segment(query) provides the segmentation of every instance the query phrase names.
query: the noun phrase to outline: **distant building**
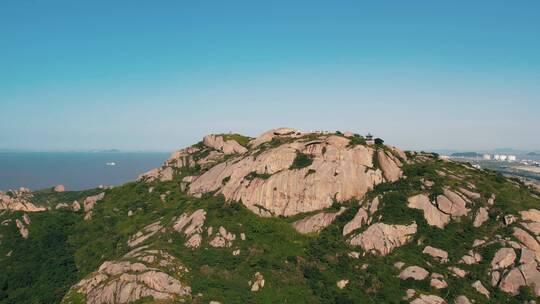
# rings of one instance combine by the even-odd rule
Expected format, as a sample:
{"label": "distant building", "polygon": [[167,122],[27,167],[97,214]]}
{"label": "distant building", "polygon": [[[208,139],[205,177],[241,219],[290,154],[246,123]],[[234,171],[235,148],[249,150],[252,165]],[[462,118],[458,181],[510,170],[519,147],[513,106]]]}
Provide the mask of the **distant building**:
{"label": "distant building", "polygon": [[500,161],[507,161],[508,157],[507,155],[500,155]]}
{"label": "distant building", "polygon": [[518,158],[514,155],[508,155],[507,160],[511,162],[514,161],[518,160],[516,159]]}
{"label": "distant building", "polygon": [[490,154],[483,154],[483,159],[486,160],[491,160],[492,159],[492,155]]}
{"label": "distant building", "polygon": [[473,164],[473,167],[477,169],[481,169],[481,166],[478,164]]}
{"label": "distant building", "polygon": [[375,141],[372,134],[369,133],[365,136],[366,144],[370,145],[374,145],[375,143]]}

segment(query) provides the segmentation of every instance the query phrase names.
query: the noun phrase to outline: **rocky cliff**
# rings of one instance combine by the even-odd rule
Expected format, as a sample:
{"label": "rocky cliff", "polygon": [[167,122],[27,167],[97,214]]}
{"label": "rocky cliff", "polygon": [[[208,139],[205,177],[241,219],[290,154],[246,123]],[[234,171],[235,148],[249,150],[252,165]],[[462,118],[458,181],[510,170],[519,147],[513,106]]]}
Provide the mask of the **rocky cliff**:
{"label": "rocky cliff", "polygon": [[177,169],[199,166],[203,168],[198,175],[184,177],[188,195],[199,197],[207,193],[222,195],[229,201],[238,201],[257,214],[264,216],[290,216],[305,212],[320,210],[331,206],[333,202],[343,202],[353,199],[362,199],[367,192],[377,185],[385,181],[395,181],[402,177],[401,165],[406,159],[405,153],[393,147],[382,146],[378,148],[355,143],[359,140],[353,135],[348,136],[324,133],[304,133],[286,128],[269,131],[248,142],[247,149],[233,140],[225,140],[223,135],[209,135],[204,138],[201,144],[177,151],[165,163],[163,167],[141,175],[140,179],[150,181],[158,178],[163,181],[172,179],[173,172]]}

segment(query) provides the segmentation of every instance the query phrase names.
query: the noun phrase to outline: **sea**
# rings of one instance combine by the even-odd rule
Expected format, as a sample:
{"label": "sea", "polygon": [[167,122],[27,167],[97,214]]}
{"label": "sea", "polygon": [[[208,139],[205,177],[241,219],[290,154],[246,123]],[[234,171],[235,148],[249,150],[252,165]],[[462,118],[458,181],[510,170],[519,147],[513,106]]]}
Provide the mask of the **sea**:
{"label": "sea", "polygon": [[63,184],[67,190],[83,190],[97,187],[101,185],[108,186],[116,186],[136,179],[138,175],[151,169],[158,167],[170,156],[170,152],[34,152],[0,152],[0,190],[16,189],[20,187],[26,187],[34,191],[52,187],[59,184]]}

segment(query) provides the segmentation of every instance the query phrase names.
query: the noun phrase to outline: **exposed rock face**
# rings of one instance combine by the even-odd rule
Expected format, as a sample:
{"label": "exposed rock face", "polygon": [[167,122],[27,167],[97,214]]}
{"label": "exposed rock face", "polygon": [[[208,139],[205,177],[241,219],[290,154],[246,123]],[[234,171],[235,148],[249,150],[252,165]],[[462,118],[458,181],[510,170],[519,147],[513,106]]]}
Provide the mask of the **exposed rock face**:
{"label": "exposed rock face", "polygon": [[489,219],[489,215],[487,210],[485,207],[481,207],[480,209],[479,207],[478,213],[477,213],[473,223],[473,226],[477,228],[479,227],[485,222]]}
{"label": "exposed rock face", "polygon": [[346,280],[345,279],[338,281],[336,284],[339,289],[343,289],[348,285],[349,281],[350,280]]}
{"label": "exposed rock face", "polygon": [[517,221],[517,217],[511,214],[508,214],[504,216],[504,222],[505,226],[508,226],[512,224]]}
{"label": "exposed rock face", "polygon": [[101,193],[96,195],[87,197],[83,202],[83,206],[85,213],[84,220],[88,221],[92,219],[93,210],[92,212],[92,210],[97,202],[103,199],[105,195],[105,193]]}
{"label": "exposed rock face", "polygon": [[540,210],[532,209],[527,210],[529,211],[523,211],[519,212],[523,220],[525,221],[540,222]]}
{"label": "exposed rock face", "polygon": [[105,194],[104,192],[91,196],[87,197],[83,202],[83,207],[85,212],[87,212],[91,211],[94,207],[96,203],[104,198]]}
{"label": "exposed rock face", "polygon": [[53,190],[56,192],[64,192],[65,190],[65,186],[63,185],[59,185],[55,186]]}
{"label": "exposed rock face", "polygon": [[66,203],[60,203],[56,205],[55,208],[56,209],[70,208],[68,207],[70,206]]}
{"label": "exposed rock face", "polygon": [[28,200],[32,195],[28,189],[23,188],[20,190],[10,191],[9,194],[0,191],[0,210],[24,211],[25,212],[37,212],[47,210],[43,207],[39,207],[28,201]]}
{"label": "exposed rock face", "polygon": [[24,239],[27,239],[29,235],[29,231],[28,230],[22,221],[18,219],[16,219],[16,225],[21,235]]}
{"label": "exposed rock face", "polygon": [[266,132],[254,139],[249,143],[251,147],[257,147],[260,145],[270,141],[275,138],[284,137],[289,137],[296,138],[302,135],[301,133],[294,129],[290,128],[277,128],[279,129],[274,129]]}
{"label": "exposed rock face", "polygon": [[370,224],[371,220],[370,215],[372,216],[378,209],[379,203],[380,205],[380,200],[378,196],[370,202],[369,206],[361,206],[357,212],[353,219],[346,224],[343,229],[343,234],[344,236],[350,233],[366,224]]}
{"label": "exposed rock face", "polygon": [[437,196],[437,204],[440,210],[455,217],[466,215],[470,210],[466,208],[466,202],[461,196],[447,188],[444,189],[444,195]]}
{"label": "exposed rock face", "polygon": [[364,208],[360,208],[356,214],[353,219],[346,224],[343,229],[343,234],[344,236],[361,227],[365,224],[367,224],[369,216],[367,212]]}
{"label": "exposed rock face", "polygon": [[429,274],[429,272],[423,268],[418,266],[410,266],[406,268],[399,274],[399,278],[403,280],[410,279],[419,280],[423,280],[427,278]]}
{"label": "exposed rock face", "polygon": [[471,250],[470,250],[467,255],[465,255],[461,258],[460,263],[466,264],[469,265],[476,264],[482,261],[482,256],[479,254]]}
{"label": "exposed rock face", "polygon": [[524,230],[514,226],[513,231],[514,231],[513,235],[524,245],[529,249],[537,253],[540,253],[540,244],[536,241],[534,237],[533,237],[525,231]]}
{"label": "exposed rock face", "polygon": [[519,293],[519,288],[526,285],[526,283],[523,275],[519,269],[520,268],[514,268],[506,274],[506,276],[502,279],[500,284],[499,287],[502,291],[515,295]]}
{"label": "exposed rock face", "polygon": [[232,246],[232,242],[236,239],[236,235],[231,233],[227,231],[224,227],[220,226],[218,232],[215,236],[210,242],[209,245],[213,247],[230,247]]}
{"label": "exposed rock face", "polygon": [[30,216],[29,218],[28,214],[24,213],[22,219],[23,217],[23,222],[27,225],[29,225],[31,223]]}
{"label": "exposed rock face", "polygon": [[445,228],[443,227],[450,222],[450,215],[444,213],[431,203],[428,196],[424,194],[420,194],[415,196],[408,198],[408,208],[420,209],[424,212],[424,216],[429,225],[434,226],[441,228]]}
{"label": "exposed rock face", "polygon": [[475,289],[481,294],[485,296],[489,299],[490,298],[490,294],[489,292],[483,285],[479,280],[476,280],[471,286]]}
{"label": "exposed rock face", "polygon": [[423,294],[409,303],[414,304],[446,304],[446,301],[442,298],[438,296],[432,295],[423,295]]}
{"label": "exposed rock face", "polygon": [[[174,168],[192,167],[199,165],[205,169],[200,176],[193,176],[181,182],[181,189],[198,198],[209,191],[224,195],[227,200],[241,202],[254,212],[262,216],[290,216],[300,213],[321,210],[332,205],[334,197],[339,202],[355,199],[361,200],[366,192],[385,180],[394,181],[402,177],[402,160],[407,160],[404,152],[392,147],[377,151],[372,147],[361,145],[348,145],[351,139],[323,132],[317,133],[302,133],[292,129],[282,128],[269,131],[249,142],[250,151],[233,140],[226,140],[224,135],[208,135],[203,140],[204,147],[194,146],[177,151],[161,167],[140,175],[139,180],[150,182],[160,179],[172,180]],[[290,168],[298,153],[306,154],[312,161],[310,165],[297,169]],[[277,138],[284,143],[276,146],[264,144]],[[380,169],[374,167],[373,157],[377,157]],[[226,154],[234,156],[225,159]]]}
{"label": "exposed rock face", "polygon": [[198,248],[202,241],[202,237],[203,227],[206,217],[206,212],[202,209],[198,209],[190,215],[185,213],[180,216],[173,221],[173,229],[178,232],[183,232],[187,240],[184,246],[191,248]]}
{"label": "exposed rock face", "polygon": [[72,210],[76,212],[80,210],[81,210],[81,206],[79,202],[75,200],[72,204],[71,206]]}
{"label": "exposed rock face", "polygon": [[499,287],[501,290],[514,295],[518,294],[520,286],[529,286],[536,296],[540,296],[540,272],[538,269],[538,252],[527,248],[521,248],[521,256],[519,262],[519,266],[513,268],[504,274],[504,276],[500,281]]}
{"label": "exposed rock face", "polygon": [[226,154],[236,154],[234,153],[242,154],[248,151],[247,149],[234,140],[224,140],[223,136],[219,135],[208,135],[203,138],[203,144],[207,146],[220,151]]}
{"label": "exposed rock face", "polygon": [[429,225],[444,228],[444,226],[450,222],[450,219],[466,215],[471,210],[466,207],[466,201],[459,195],[447,188],[444,188],[444,195],[437,196],[436,205],[430,201],[428,196],[425,194],[421,194],[408,198],[408,207],[422,210],[425,218]]}
{"label": "exposed rock face", "polygon": [[522,222],[521,225],[526,229],[536,235],[540,235],[540,223],[536,222]]}
{"label": "exposed rock face", "polygon": [[336,217],[343,213],[347,209],[342,207],[338,212],[325,212],[304,218],[293,223],[293,227],[299,232],[303,234],[318,232],[327,227],[334,221]]}
{"label": "exposed rock face", "polygon": [[506,268],[514,264],[514,262],[516,258],[516,254],[513,248],[500,248],[495,254],[491,262],[491,266],[493,270],[501,269]]}
{"label": "exposed rock face", "polygon": [[379,166],[380,166],[384,174],[385,179],[391,182],[396,181],[402,177],[402,172],[400,168],[401,164],[399,160],[392,154],[385,151],[381,149],[377,152]]}
{"label": "exposed rock face", "polygon": [[188,270],[175,258],[162,250],[149,250],[143,247],[135,249],[120,260],[104,262],[96,272],[72,287],[72,292],[85,294],[87,304],[130,303],[149,296],[155,300],[172,300],[178,298],[190,296],[191,288],[180,281],[177,277],[182,275]]}
{"label": "exposed rock face", "polygon": [[436,273],[434,273],[431,275],[430,286],[431,286],[437,289],[443,289],[448,287],[448,283],[444,280],[444,276],[440,274]]}
{"label": "exposed rock face", "polygon": [[250,280],[248,283],[248,284],[251,288],[252,293],[253,292],[256,292],[260,290],[264,287],[265,283],[265,281],[264,277],[260,272],[256,272],[253,277],[253,282]]}
{"label": "exposed rock face", "polygon": [[160,221],[157,221],[145,227],[140,231],[135,234],[129,238],[128,243],[127,243],[129,247],[134,247],[139,245],[156,234],[161,231],[163,231],[163,228]]}
{"label": "exposed rock face", "polygon": [[481,195],[479,193],[471,191],[465,188],[459,188],[459,192],[460,192],[470,199],[475,200],[477,200],[481,198]]}
{"label": "exposed rock face", "polygon": [[424,254],[427,254],[437,259],[442,262],[448,262],[448,253],[445,251],[441,249],[430,246],[426,246],[423,251]]}
{"label": "exposed rock face", "polygon": [[467,275],[467,271],[464,270],[460,268],[456,267],[449,267],[448,269],[456,276],[462,278],[463,278]]}
{"label": "exposed rock face", "polygon": [[370,226],[362,233],[352,237],[348,242],[352,245],[360,245],[364,251],[373,251],[383,256],[389,253],[396,248],[401,246],[408,242],[416,232],[417,228],[416,222],[409,225],[392,225],[381,223],[375,223]]}
{"label": "exposed rock face", "polygon": [[[188,194],[198,196],[208,192],[216,191],[216,195],[223,194],[227,200],[240,201],[255,213],[264,216],[289,216],[304,212],[320,210],[331,206],[334,198],[340,202],[352,199],[361,199],[367,191],[383,181],[383,173],[395,180],[401,170],[399,160],[388,152],[384,152],[386,161],[383,171],[374,168],[372,159],[375,152],[373,148],[361,145],[349,146],[350,139],[333,135],[320,135],[318,140],[307,141],[297,138],[291,142],[258,151],[257,150],[218,164],[212,167],[189,184]],[[308,155],[313,161],[306,167],[298,169],[290,169],[298,153]]]}
{"label": "exposed rock face", "polygon": [[465,296],[463,295],[461,295],[457,297],[454,302],[456,304],[471,304],[470,300]]}

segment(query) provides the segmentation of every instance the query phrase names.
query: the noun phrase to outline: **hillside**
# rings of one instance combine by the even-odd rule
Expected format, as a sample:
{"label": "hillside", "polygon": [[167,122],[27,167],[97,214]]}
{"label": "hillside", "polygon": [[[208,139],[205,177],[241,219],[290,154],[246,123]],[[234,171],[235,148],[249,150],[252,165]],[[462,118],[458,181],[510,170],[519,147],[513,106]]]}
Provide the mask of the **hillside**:
{"label": "hillside", "polygon": [[392,146],[368,142],[361,136],[350,133],[328,132],[304,133],[282,127],[252,138],[236,134],[207,135],[201,142],[174,152],[162,166],[143,174],[135,181],[114,188],[66,191],[60,187],[33,192],[23,189],[0,194],[0,303],[366,303],[530,303],[540,297],[540,194],[522,183],[490,171],[477,170],[471,166],[441,159],[435,154],[404,152]]}

